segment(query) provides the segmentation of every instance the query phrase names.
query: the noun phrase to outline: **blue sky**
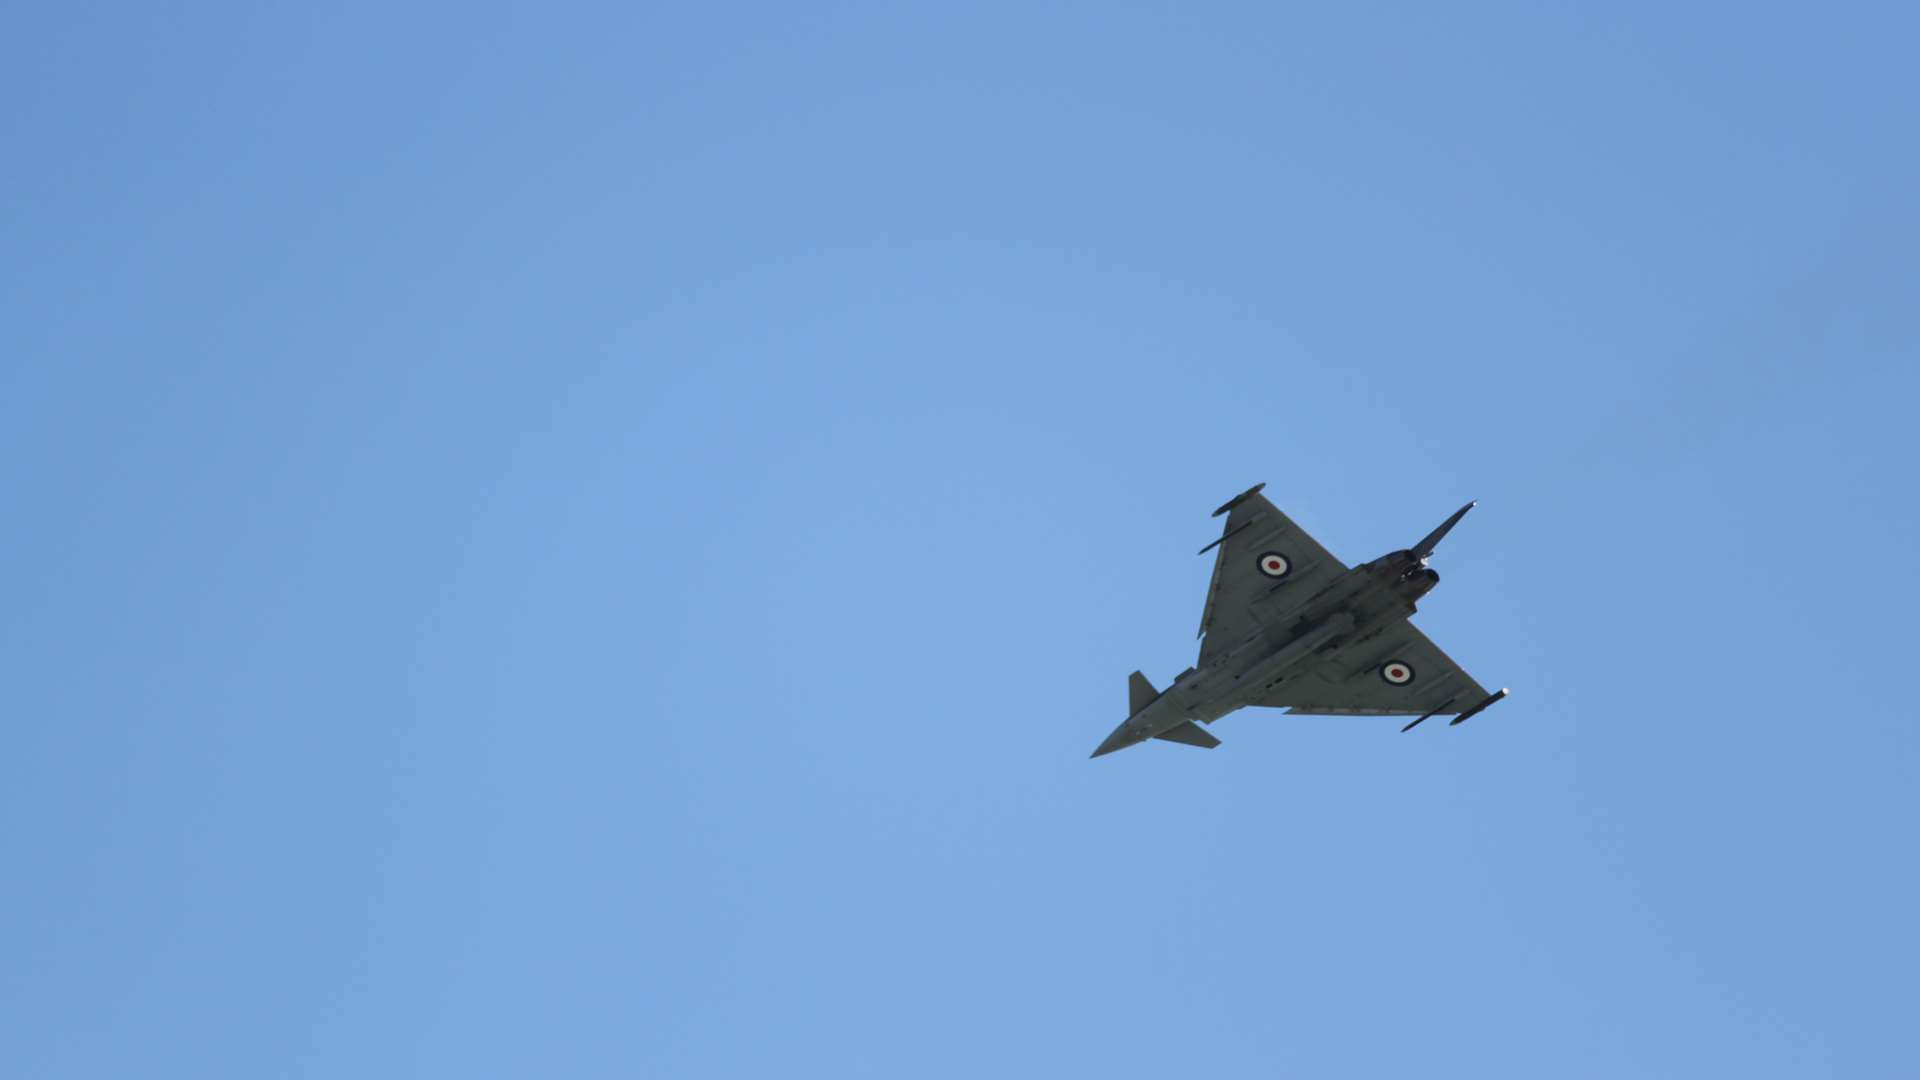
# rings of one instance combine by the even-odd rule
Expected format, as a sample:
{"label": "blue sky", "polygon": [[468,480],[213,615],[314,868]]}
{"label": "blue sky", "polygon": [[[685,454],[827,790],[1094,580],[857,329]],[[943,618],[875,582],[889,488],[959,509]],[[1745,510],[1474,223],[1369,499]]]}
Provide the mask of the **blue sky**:
{"label": "blue sky", "polygon": [[[0,716],[0,1055],[19,1076],[1903,1076],[1913,1071],[1914,866],[1915,354],[1915,16],[1897,5],[1425,5],[513,6],[15,6],[0,32],[0,253]],[[1356,561],[1408,544],[1466,499],[1482,500],[1435,559],[1446,579],[1416,621],[1507,702],[1462,727],[1238,713],[1213,752],[1156,744],[1086,760],[1123,713],[1129,670],[1164,680],[1193,661],[1215,505],[1255,481],[1336,553]]]}

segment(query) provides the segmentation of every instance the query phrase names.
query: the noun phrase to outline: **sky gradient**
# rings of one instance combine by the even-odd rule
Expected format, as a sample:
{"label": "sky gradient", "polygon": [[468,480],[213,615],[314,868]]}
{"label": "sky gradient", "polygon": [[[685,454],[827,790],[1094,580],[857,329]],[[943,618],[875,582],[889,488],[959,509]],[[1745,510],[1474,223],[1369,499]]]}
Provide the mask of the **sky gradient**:
{"label": "sky gradient", "polygon": [[[1915,485],[1917,18],[1902,5],[1118,5],[481,5],[15,5],[0,21],[0,507],[0,1059],[19,1077],[1910,1076],[1920,882],[1912,613],[1920,602]],[[1215,725],[1219,750],[1155,744],[1086,760],[1124,713],[1129,670],[1163,682],[1193,661],[1216,505],[1255,482],[1338,556],[1356,562],[1409,544],[1470,498],[1416,623],[1505,701],[1462,727],[1245,711]]]}

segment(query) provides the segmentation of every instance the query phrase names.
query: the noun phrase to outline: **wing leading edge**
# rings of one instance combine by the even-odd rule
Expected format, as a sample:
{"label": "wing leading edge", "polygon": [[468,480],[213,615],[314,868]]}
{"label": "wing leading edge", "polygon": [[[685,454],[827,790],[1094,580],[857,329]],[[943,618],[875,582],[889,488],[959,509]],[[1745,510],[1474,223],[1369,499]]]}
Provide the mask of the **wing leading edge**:
{"label": "wing leading edge", "polygon": [[[1202,665],[1245,641],[1266,621],[1279,621],[1348,568],[1263,496],[1259,484],[1215,511],[1228,516],[1221,537],[1209,546],[1218,550],[1200,627]],[[1269,598],[1274,602],[1261,605],[1263,616],[1255,616],[1253,605]]]}

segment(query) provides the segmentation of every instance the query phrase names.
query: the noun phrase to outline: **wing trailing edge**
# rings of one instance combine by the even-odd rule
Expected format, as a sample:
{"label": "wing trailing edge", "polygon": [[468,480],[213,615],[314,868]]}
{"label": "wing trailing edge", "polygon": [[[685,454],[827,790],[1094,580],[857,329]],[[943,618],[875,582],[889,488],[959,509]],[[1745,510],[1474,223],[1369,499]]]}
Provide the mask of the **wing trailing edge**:
{"label": "wing trailing edge", "polygon": [[1192,721],[1188,721],[1156,736],[1155,738],[1209,749],[1217,747],[1221,741]]}

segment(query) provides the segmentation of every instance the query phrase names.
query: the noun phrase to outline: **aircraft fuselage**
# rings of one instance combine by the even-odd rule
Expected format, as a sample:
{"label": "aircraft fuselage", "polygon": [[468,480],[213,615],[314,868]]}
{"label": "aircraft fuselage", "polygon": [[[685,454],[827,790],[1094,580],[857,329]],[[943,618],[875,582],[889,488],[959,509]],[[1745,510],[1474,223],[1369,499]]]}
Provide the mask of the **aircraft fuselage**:
{"label": "aircraft fuselage", "polygon": [[1268,625],[1203,668],[1188,668],[1154,701],[1123,723],[1102,746],[1102,753],[1150,739],[1192,720],[1208,724],[1245,706],[1250,699],[1290,679],[1320,671],[1332,656],[1416,612],[1416,601],[1438,583],[1438,575],[1408,551],[1399,551],[1349,570],[1311,599],[1295,620]]}
{"label": "aircraft fuselage", "polygon": [[1162,693],[1138,670],[1128,678],[1129,715],[1094,752],[1095,757],[1153,738],[1210,749],[1220,741],[1202,726],[1249,705],[1323,715],[1418,715],[1403,731],[1445,712],[1454,726],[1506,696],[1505,689],[1491,694],[1407,619],[1440,578],[1426,560],[1474,504],[1463,506],[1415,544],[1349,569],[1262,495],[1257,484],[1214,511],[1225,518],[1220,536],[1198,553],[1217,551],[1200,628],[1200,658]]}

